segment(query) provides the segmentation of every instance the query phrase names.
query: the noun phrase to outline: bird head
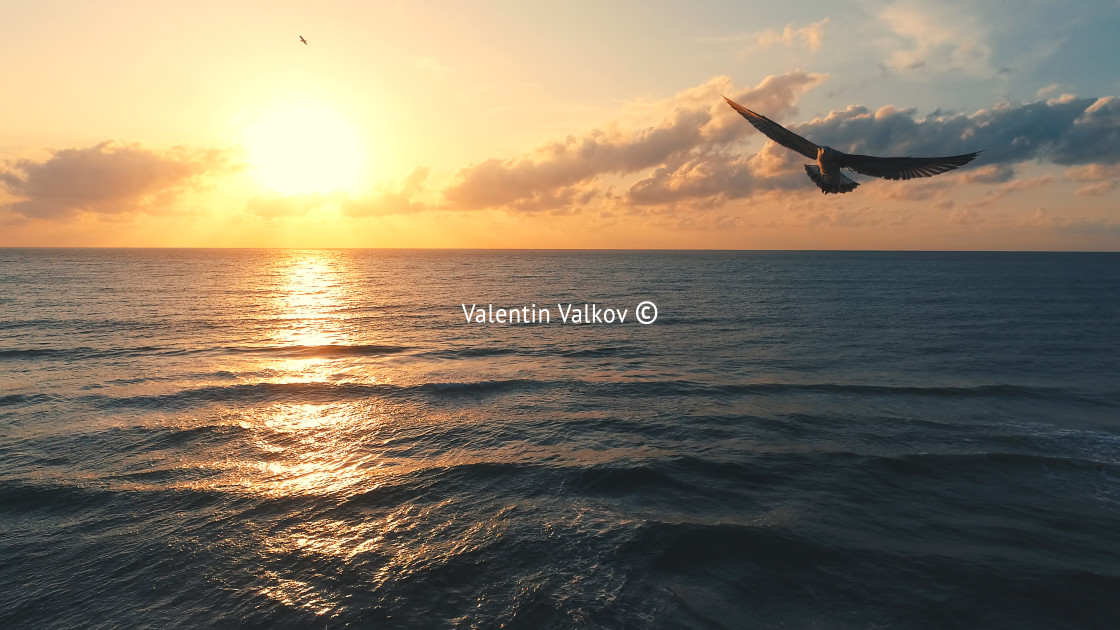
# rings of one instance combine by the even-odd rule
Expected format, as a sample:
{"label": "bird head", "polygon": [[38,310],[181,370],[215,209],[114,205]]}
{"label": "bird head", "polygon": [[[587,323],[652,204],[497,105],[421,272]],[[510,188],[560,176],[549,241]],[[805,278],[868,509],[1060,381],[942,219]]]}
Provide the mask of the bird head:
{"label": "bird head", "polygon": [[829,167],[840,158],[840,152],[837,151],[827,146],[820,146],[818,149],[818,154],[817,159],[819,164],[823,167]]}

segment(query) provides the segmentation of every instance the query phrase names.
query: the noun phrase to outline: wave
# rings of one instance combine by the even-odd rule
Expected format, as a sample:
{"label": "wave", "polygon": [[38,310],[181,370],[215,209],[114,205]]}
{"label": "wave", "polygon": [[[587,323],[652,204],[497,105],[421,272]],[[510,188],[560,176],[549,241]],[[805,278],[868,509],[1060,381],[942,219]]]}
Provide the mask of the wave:
{"label": "wave", "polygon": [[[100,394],[85,396],[80,399],[99,407],[183,408],[199,403],[232,402],[251,404],[284,401],[326,403],[364,398],[405,398],[432,395],[490,395],[516,391],[542,394],[557,391],[589,397],[632,397],[709,398],[815,394],[836,396],[965,399],[972,398],[1038,400],[1106,405],[1114,403],[1097,398],[1084,397],[1064,389],[1029,387],[1003,384],[968,387],[901,387],[866,385],[761,383],[712,385],[688,380],[619,381],[514,379],[475,381],[438,381],[404,385],[386,384],[310,382],[294,383],[243,383],[190,388],[167,394],[118,397]],[[3,404],[14,405],[48,400],[40,396],[30,399],[5,397]]]}
{"label": "wave", "polygon": [[504,380],[494,380],[470,382],[440,382],[426,383],[416,386],[422,389],[439,392],[447,392],[480,393],[506,391],[525,388],[530,389],[548,387],[554,382],[529,379],[506,379]]}
{"label": "wave", "polygon": [[203,354],[258,354],[273,355],[289,358],[329,358],[353,356],[379,356],[402,353],[413,349],[407,346],[383,345],[329,345],[300,346],[237,346],[186,348],[147,346],[104,348],[84,347],[62,348],[0,348],[0,359],[23,360],[51,359],[58,360],[80,360],[125,357],[147,355],[169,356]]}
{"label": "wave", "polygon": [[1032,388],[1006,384],[968,386],[942,386],[928,387],[906,386],[861,385],[830,383],[791,384],[786,383],[756,383],[752,384],[716,385],[713,389],[730,393],[775,394],[794,392],[888,396],[911,396],[952,398],[971,397],[992,397],[1045,398],[1061,390],[1054,389]]}
{"label": "wave", "polygon": [[29,481],[0,481],[0,503],[13,510],[20,509],[31,511],[62,513],[81,513],[91,509],[108,508],[120,500],[132,497],[141,496],[160,503],[172,498],[181,503],[180,509],[195,509],[212,505],[222,500],[222,493],[209,490],[180,489],[124,490],[92,486],[88,484],[39,482]]}
{"label": "wave", "polygon": [[946,475],[957,476],[968,473],[984,472],[994,474],[1003,472],[1020,474],[1026,470],[1058,472],[1058,471],[1095,473],[1104,462],[1082,458],[1054,454],[978,451],[974,452],[926,453],[910,453],[893,456],[869,458],[868,463],[885,468],[896,474],[909,475],[936,476]]}
{"label": "wave", "polygon": [[356,356],[379,356],[406,352],[413,349],[407,346],[381,345],[370,344],[363,345],[327,344],[310,346],[305,345],[289,346],[240,346],[226,347],[219,349],[227,352],[234,353],[265,354],[296,358],[326,358]]}
{"label": "wave", "polygon": [[488,347],[470,347],[446,349],[429,352],[420,355],[426,357],[451,358],[466,358],[517,355],[522,356],[545,357],[595,358],[618,357],[638,357],[645,351],[629,347],[612,346],[572,349],[559,349],[547,347],[537,348],[528,348],[521,346],[490,346]]}
{"label": "wave", "polygon": [[47,403],[56,400],[56,397],[46,394],[37,393],[33,394],[16,394],[0,395],[0,407],[6,406],[29,405]]}
{"label": "wave", "polygon": [[1085,402],[1095,404],[1114,404],[1114,401],[1081,395],[1066,389],[1047,387],[1031,387],[1008,384],[990,384],[971,386],[935,386],[929,387],[909,386],[863,385],[836,383],[732,383],[714,384],[682,379],[650,381],[618,381],[607,383],[580,382],[594,387],[607,385],[621,394],[645,395],[652,394],[687,396],[718,396],[808,394],[824,394],[875,397],[891,396],[933,398],[966,398],[1043,399]]}
{"label": "wave", "polygon": [[519,389],[537,390],[550,386],[549,382],[525,379],[471,382],[435,382],[410,385],[312,382],[306,383],[261,383],[191,388],[168,394],[119,397],[98,394],[81,397],[84,401],[100,408],[135,407],[150,409],[180,409],[201,403],[230,402],[253,404],[276,402],[324,403],[367,398],[406,398],[421,394],[487,394]]}
{"label": "wave", "polygon": [[164,348],[149,346],[130,348],[100,348],[86,347],[60,348],[0,349],[0,359],[23,360],[50,359],[69,360],[111,358],[164,352]]}

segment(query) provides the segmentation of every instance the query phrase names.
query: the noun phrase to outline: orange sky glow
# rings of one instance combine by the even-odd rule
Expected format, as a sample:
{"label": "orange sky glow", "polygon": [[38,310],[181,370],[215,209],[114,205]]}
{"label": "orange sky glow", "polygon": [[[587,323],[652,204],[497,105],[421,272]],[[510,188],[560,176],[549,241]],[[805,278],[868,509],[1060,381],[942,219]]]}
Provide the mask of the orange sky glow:
{"label": "orange sky glow", "polygon": [[[122,0],[108,3],[28,2],[6,9],[0,32],[6,51],[0,75],[6,94],[0,125],[0,246],[802,249],[1118,250],[1120,240],[1120,83],[1101,64],[1078,66],[1098,32],[1087,23],[1067,27],[1044,48],[1025,48],[1034,14],[996,26],[983,9],[961,4],[954,12],[907,1],[836,13],[829,2],[743,11],[739,3],[680,4],[578,3],[548,7],[511,2],[334,3],[312,9],[302,3],[196,3],[168,6]],[[824,196],[803,174],[803,158],[769,142],[725,105],[724,94],[823,144],[880,155],[947,155],[984,149],[973,165],[933,178],[903,183],[862,178],[856,192]]]}

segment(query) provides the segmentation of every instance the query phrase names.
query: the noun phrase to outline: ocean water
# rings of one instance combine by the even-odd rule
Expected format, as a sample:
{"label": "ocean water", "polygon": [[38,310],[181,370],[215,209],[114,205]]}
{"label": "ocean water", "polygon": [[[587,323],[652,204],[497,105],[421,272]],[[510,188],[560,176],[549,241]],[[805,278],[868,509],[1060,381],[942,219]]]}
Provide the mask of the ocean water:
{"label": "ocean water", "polygon": [[[35,628],[201,627],[326,628],[1115,628],[1120,621],[1120,254],[1051,253],[362,251],[0,249],[0,626]],[[530,314],[529,324],[466,321],[472,306],[490,313],[490,305]],[[627,312],[625,322],[570,323],[584,304]],[[639,302],[655,302],[658,319],[649,325],[634,320]]]}

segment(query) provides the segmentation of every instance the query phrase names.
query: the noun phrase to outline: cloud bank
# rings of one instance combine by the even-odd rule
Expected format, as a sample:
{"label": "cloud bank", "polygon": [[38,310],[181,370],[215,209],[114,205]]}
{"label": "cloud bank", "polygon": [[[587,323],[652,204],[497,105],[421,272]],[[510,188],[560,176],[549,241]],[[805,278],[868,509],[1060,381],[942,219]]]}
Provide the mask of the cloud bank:
{"label": "cloud bank", "polygon": [[60,219],[78,212],[117,214],[139,211],[157,213],[163,211],[183,191],[197,187],[206,176],[220,172],[230,172],[239,168],[227,151],[217,149],[194,151],[176,147],[164,152],[151,151],[138,145],[106,141],[91,147],[59,150],[43,161],[17,160],[0,171],[0,186],[20,200],[2,207],[29,218]]}
{"label": "cloud bank", "polygon": [[736,91],[727,77],[716,77],[704,84],[648,106],[647,119],[651,113],[661,116],[656,123],[645,125],[622,118],[610,121],[607,125],[540,146],[534,152],[512,159],[493,158],[461,169],[453,183],[443,191],[451,206],[461,209],[502,208],[513,210],[547,210],[570,204],[585,204],[595,198],[610,195],[602,180],[607,177],[631,174],[648,169],[663,169],[692,162],[747,135],[749,127],[722,101],[721,93],[778,115],[793,113],[797,97],[827,79],[824,75],[796,71],[768,78],[754,88]]}
{"label": "cloud bank", "polygon": [[[1073,194],[1082,197],[1102,196],[1116,190],[1120,163],[1120,97],[1087,98],[1068,95],[1022,104],[1004,104],[972,113],[936,112],[920,117],[914,109],[854,105],[799,123],[796,106],[802,95],[825,82],[828,76],[798,70],[765,78],[754,87],[736,88],[728,77],[718,77],[662,100],[630,102],[606,123],[545,143],[519,156],[491,158],[463,166],[447,184],[430,184],[428,167],[418,167],[400,182],[382,184],[360,197],[343,193],[252,197],[244,208],[247,213],[266,218],[299,217],[330,204],[347,217],[375,217],[431,211],[503,210],[515,213],[571,214],[593,209],[603,216],[717,209],[735,200],[755,199],[764,204],[776,192],[793,191],[807,199],[816,193],[800,165],[808,160],[765,139],[722,101],[723,94],[780,122],[809,139],[847,152],[880,155],[950,155],[983,149],[979,160],[960,171],[930,180],[877,187],[881,199],[929,200],[953,208],[945,193],[954,185],[987,186],[986,196],[958,202],[972,208],[992,207],[1006,196],[1060,182],[1079,186]],[[241,167],[225,150],[152,150],[133,144],[106,142],[90,147],[59,150],[42,161],[18,160],[0,168],[0,186],[16,200],[0,207],[23,217],[58,220],[80,212],[111,215],[135,212],[162,213],[183,193],[202,186],[206,178],[235,171]],[[1020,166],[1034,162],[1067,167],[1064,173],[1019,178]],[[964,224],[976,218],[962,209],[954,220]]]}
{"label": "cloud bank", "polygon": [[855,104],[808,122],[794,123],[798,97],[825,81],[826,76],[797,71],[767,78],[753,88],[734,90],[728,77],[718,77],[666,100],[648,104],[644,115],[655,123],[641,124],[622,116],[607,124],[542,146],[517,158],[493,158],[462,168],[443,194],[451,208],[466,210],[486,208],[514,211],[572,211],[596,202],[635,209],[686,204],[695,209],[719,207],[728,201],[780,190],[813,190],[800,167],[805,158],[769,142],[752,154],[745,145],[764,139],[723,102],[721,93],[780,122],[808,139],[851,153],[906,156],[949,155],[984,150],[975,165],[924,187],[913,182],[904,198],[927,198],[951,182],[1001,186],[985,206],[1016,190],[1049,184],[1053,178],[1023,183],[1015,181],[1015,164],[1034,161],[1072,167],[1096,165],[1096,170],[1077,171],[1081,181],[1094,180],[1081,190],[1082,195],[1101,194],[1112,188],[1099,177],[1103,165],[1120,164],[1120,97],[1084,98],[1069,96],[1022,104],[1004,104],[969,114],[936,112],[920,118],[914,109],[884,107],[874,111]]}

